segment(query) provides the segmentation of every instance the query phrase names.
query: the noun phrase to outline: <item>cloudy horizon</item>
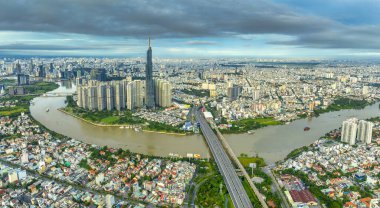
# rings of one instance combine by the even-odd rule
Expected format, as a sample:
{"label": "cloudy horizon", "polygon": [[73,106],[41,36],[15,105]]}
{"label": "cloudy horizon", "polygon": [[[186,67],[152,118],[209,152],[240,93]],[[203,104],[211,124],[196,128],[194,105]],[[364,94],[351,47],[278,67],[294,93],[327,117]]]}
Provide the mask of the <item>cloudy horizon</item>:
{"label": "cloudy horizon", "polygon": [[67,56],[141,56],[145,53],[148,35],[152,37],[155,55],[162,57],[242,56],[251,57],[317,57],[321,58],[353,56],[360,57],[380,57],[380,2],[375,0],[356,1],[352,0],[312,0],[308,1],[296,0],[243,0],[239,1],[225,0],[213,0],[205,1],[197,0],[187,1],[169,0],[165,1],[153,0],[132,1],[128,0],[85,0],[81,1],[69,0],[38,0],[32,1],[26,0],[0,1],[0,55],[23,55],[42,56],[46,55]]}

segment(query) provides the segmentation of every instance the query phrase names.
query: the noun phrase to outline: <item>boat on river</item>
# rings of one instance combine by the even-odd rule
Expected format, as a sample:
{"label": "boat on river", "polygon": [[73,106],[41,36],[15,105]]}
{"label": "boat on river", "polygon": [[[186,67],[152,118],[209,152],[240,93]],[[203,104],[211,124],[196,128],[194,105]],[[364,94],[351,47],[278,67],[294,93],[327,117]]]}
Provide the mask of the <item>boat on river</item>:
{"label": "boat on river", "polygon": [[304,131],[309,131],[310,129],[310,127],[306,127],[305,126]]}
{"label": "boat on river", "polygon": [[250,130],[246,132],[249,134],[254,134],[256,132],[254,130]]}

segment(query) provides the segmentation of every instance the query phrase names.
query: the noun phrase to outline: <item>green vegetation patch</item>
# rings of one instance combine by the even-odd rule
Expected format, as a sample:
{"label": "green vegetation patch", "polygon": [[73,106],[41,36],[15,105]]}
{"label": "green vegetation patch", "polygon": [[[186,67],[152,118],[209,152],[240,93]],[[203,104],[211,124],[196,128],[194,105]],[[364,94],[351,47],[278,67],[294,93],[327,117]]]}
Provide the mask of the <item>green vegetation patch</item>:
{"label": "green vegetation patch", "polygon": [[264,118],[258,118],[254,119],[255,122],[260,124],[263,125],[269,126],[270,125],[278,125],[282,124],[282,122],[275,120],[271,117],[266,117]]}
{"label": "green vegetation patch", "polygon": [[8,116],[13,117],[18,115],[22,112],[27,112],[28,110],[28,109],[21,107],[13,107],[9,108],[1,108],[0,113],[1,116]]}
{"label": "green vegetation patch", "polygon": [[79,166],[82,168],[83,168],[87,170],[91,170],[92,169],[90,165],[88,163],[87,159],[83,159],[79,162]]}
{"label": "green vegetation patch", "polygon": [[338,98],[330,105],[325,109],[316,109],[315,108],[314,113],[317,117],[320,114],[333,111],[338,111],[346,109],[362,109],[369,105],[371,103],[365,100],[354,100],[354,99],[339,97],[341,98]]}
{"label": "green vegetation patch", "polygon": [[261,205],[257,197],[251,187],[246,179],[245,178],[242,182],[242,184],[252,204],[254,204],[255,207],[261,207]]}
{"label": "green vegetation patch", "polygon": [[[266,196],[267,201],[271,200],[272,201],[279,207],[280,207],[280,200],[278,196],[276,194],[272,193],[272,179],[260,168],[265,166],[266,165],[263,158],[257,157],[247,157],[246,155],[242,154],[238,159],[245,168],[248,174],[252,177],[259,177],[265,180],[261,183],[254,184],[258,189],[260,193],[261,193]],[[261,207],[259,201],[250,186],[248,182],[249,181],[244,180],[243,185],[247,192],[250,199],[253,204],[257,205],[257,207]],[[252,169],[249,165],[251,163],[255,163],[257,164],[256,168]]]}
{"label": "green vegetation patch", "polygon": [[367,121],[374,122],[380,122],[380,117],[374,117],[367,119]]}
{"label": "green vegetation patch", "polygon": [[[92,111],[82,108],[78,107],[74,100],[72,96],[67,96],[66,101],[67,105],[64,110],[88,121],[99,124],[108,125],[143,125],[144,123],[143,129],[153,131],[165,132],[176,133],[186,133],[178,126],[173,126],[162,123],[151,121],[146,120],[136,116],[133,116],[131,110],[118,111],[114,110],[110,111],[105,110],[103,111]],[[149,125],[145,125],[146,123]]]}
{"label": "green vegetation patch", "polygon": [[53,82],[37,82],[31,85],[28,85],[24,86],[25,89],[28,94],[42,94],[53,90],[59,87],[59,85]]}
{"label": "green vegetation patch", "polygon": [[235,207],[232,200],[230,195],[228,195],[228,202],[227,207],[230,208],[235,208]]}
{"label": "green vegetation patch", "polygon": [[119,121],[119,117],[115,116],[111,116],[109,117],[108,117],[101,119],[101,123],[111,124],[116,123]]}
{"label": "green vegetation patch", "polygon": [[212,177],[206,182],[201,185],[198,190],[197,195],[197,204],[203,207],[223,207],[225,202],[225,200],[224,196],[227,194],[227,190],[223,182],[222,176],[220,175],[219,175],[215,177]]}
{"label": "green vegetation patch", "polygon": [[180,90],[184,93],[189,95],[193,95],[199,97],[203,97],[207,96],[208,97],[210,96],[210,92],[209,90],[205,90],[191,89],[182,89],[184,90]]}
{"label": "green vegetation patch", "polygon": [[123,111],[119,111],[121,112],[115,110],[111,111],[103,110],[105,111],[91,111],[77,106],[72,96],[67,96],[66,99],[67,106],[63,109],[66,111],[72,113],[77,116],[91,122],[108,125],[113,125],[136,124],[142,124],[146,121],[138,117],[132,116],[132,112],[128,110]]}
{"label": "green vegetation patch", "polygon": [[308,151],[309,147],[308,146],[304,146],[293,150],[286,156],[285,160],[292,158],[294,158],[301,154],[303,152]]}
{"label": "green vegetation patch", "polygon": [[220,129],[221,133],[245,133],[248,131],[258,129],[262,127],[270,126],[275,125],[280,125],[283,123],[280,121],[275,120],[273,117],[264,117],[262,118],[251,118],[243,119],[231,122],[232,125],[233,126],[228,129]]}
{"label": "green vegetation patch", "polygon": [[256,163],[257,165],[257,167],[264,167],[266,165],[263,158],[257,157],[238,157],[239,160],[241,164],[245,167],[249,167],[249,164],[252,163]]}
{"label": "green vegetation patch", "polygon": [[39,95],[53,90],[59,87],[59,85],[55,83],[47,82],[37,82],[31,85],[25,86],[26,92],[34,95],[21,95],[7,96],[0,98],[0,102],[14,102],[16,106],[14,107],[8,107],[0,108],[0,115],[3,116],[17,117],[20,113],[25,112],[25,113],[29,112],[29,109],[30,101]]}
{"label": "green vegetation patch", "polygon": [[17,82],[16,81],[15,79],[11,79],[3,78],[4,79],[0,79],[0,84],[5,85],[13,85]]}
{"label": "green vegetation patch", "polygon": [[181,126],[173,126],[162,123],[150,121],[146,121],[150,124],[149,125],[144,127],[144,129],[148,130],[157,131],[170,132],[179,133],[183,133],[186,131],[184,131],[179,127]]}

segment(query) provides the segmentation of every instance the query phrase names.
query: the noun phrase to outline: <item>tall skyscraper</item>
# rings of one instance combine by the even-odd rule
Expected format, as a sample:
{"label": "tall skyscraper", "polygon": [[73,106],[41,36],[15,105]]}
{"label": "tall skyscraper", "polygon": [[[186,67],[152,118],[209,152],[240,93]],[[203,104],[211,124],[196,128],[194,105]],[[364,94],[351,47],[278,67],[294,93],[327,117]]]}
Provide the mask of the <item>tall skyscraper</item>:
{"label": "tall skyscraper", "polygon": [[146,86],[146,107],[150,109],[154,108],[155,106],[155,94],[153,77],[153,73],[152,56],[152,51],[150,41],[150,37],[149,40],[149,46],[147,52],[147,59],[145,72],[146,78],[145,82]]}
{"label": "tall skyscraper", "polygon": [[351,118],[343,122],[341,134],[341,141],[344,142],[351,144],[349,145],[354,145],[356,141],[357,131],[357,121],[359,121],[355,118]]}
{"label": "tall skyscraper", "polygon": [[44,78],[45,76],[46,78],[46,71],[43,65],[39,65],[38,70],[38,77]]}
{"label": "tall skyscraper", "polygon": [[89,104],[88,93],[88,91],[86,87],[84,89],[83,87],[82,93],[83,103],[82,105],[87,108],[88,108]]}
{"label": "tall skyscraper", "polygon": [[120,110],[125,108],[125,90],[122,83],[116,83],[114,84],[115,92],[115,106],[116,110],[120,111]]}
{"label": "tall skyscraper", "polygon": [[114,88],[112,86],[108,85],[106,87],[106,96],[107,110],[111,111],[112,110],[114,109],[114,97],[115,99],[114,92]]}
{"label": "tall skyscraper", "polygon": [[137,80],[133,81],[136,82],[136,107],[142,108],[145,103],[145,92],[146,92],[144,87],[144,83],[145,84],[143,80]]}
{"label": "tall skyscraper", "polygon": [[106,85],[104,84],[100,84],[97,88],[97,95],[98,103],[97,101],[98,106],[98,110],[101,111],[105,110],[107,106],[107,100]]}
{"label": "tall skyscraper", "polygon": [[33,60],[32,58],[30,61],[30,69],[29,67],[30,71],[33,71],[34,67]]}
{"label": "tall skyscraper", "polygon": [[341,136],[341,141],[344,142],[351,144],[349,145],[354,145],[357,141],[368,144],[371,143],[373,123],[363,120],[357,121],[359,120],[355,118],[351,118],[343,122]]}
{"label": "tall skyscraper", "polygon": [[239,97],[242,90],[242,87],[237,85],[233,85],[232,87],[228,87],[227,90],[227,95],[230,100],[233,101],[237,99]]}
{"label": "tall skyscraper", "polygon": [[126,108],[130,110],[133,110],[135,108],[136,104],[136,82],[129,82],[126,87]]}
{"label": "tall skyscraper", "polygon": [[97,95],[97,87],[95,86],[92,86],[88,87],[88,94],[87,92],[89,104],[88,107],[89,105],[89,110],[96,110],[98,107],[97,100],[98,102]]}
{"label": "tall skyscraper", "polygon": [[171,92],[172,88],[170,83],[166,81],[160,87],[160,106],[163,107],[170,107],[171,105],[171,101],[172,97],[171,96]]}
{"label": "tall skyscraper", "polygon": [[84,95],[83,91],[85,90],[82,90],[82,86],[77,86],[77,103],[78,107],[84,107]]}
{"label": "tall skyscraper", "polygon": [[357,137],[358,135],[358,140],[362,142],[367,144],[371,143],[372,135],[372,130],[373,124],[374,123],[370,122],[364,120],[361,120],[360,122],[359,120],[358,131]]}
{"label": "tall skyscraper", "polygon": [[139,108],[143,107],[144,103],[144,96],[145,94],[144,85],[143,81],[139,80],[135,80],[131,82],[129,82],[126,86],[126,108],[130,110],[134,110],[135,108]]}
{"label": "tall skyscraper", "polygon": [[160,79],[156,79],[154,80],[155,90],[155,104],[158,106],[160,102],[159,93],[159,86],[161,81],[162,83],[162,80]]}
{"label": "tall skyscraper", "polygon": [[49,72],[52,73],[53,73],[54,69],[54,67],[53,63],[50,63],[49,68]]}
{"label": "tall skyscraper", "polygon": [[22,70],[21,71],[21,66],[19,62],[19,60],[16,65],[15,70],[14,70],[16,74],[20,74]]}
{"label": "tall skyscraper", "polygon": [[162,107],[167,107],[171,106],[171,98],[172,100],[171,92],[172,88],[170,83],[167,81],[161,79],[157,79],[154,81],[155,85],[155,97],[156,105]]}

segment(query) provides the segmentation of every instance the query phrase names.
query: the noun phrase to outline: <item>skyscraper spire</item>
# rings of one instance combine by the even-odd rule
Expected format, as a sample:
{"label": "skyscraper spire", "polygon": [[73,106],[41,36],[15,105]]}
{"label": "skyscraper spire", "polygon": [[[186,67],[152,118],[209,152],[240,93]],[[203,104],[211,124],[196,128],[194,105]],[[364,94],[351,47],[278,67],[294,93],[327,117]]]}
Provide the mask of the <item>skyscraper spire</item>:
{"label": "skyscraper spire", "polygon": [[148,45],[150,49],[151,46],[150,35],[148,39]]}

